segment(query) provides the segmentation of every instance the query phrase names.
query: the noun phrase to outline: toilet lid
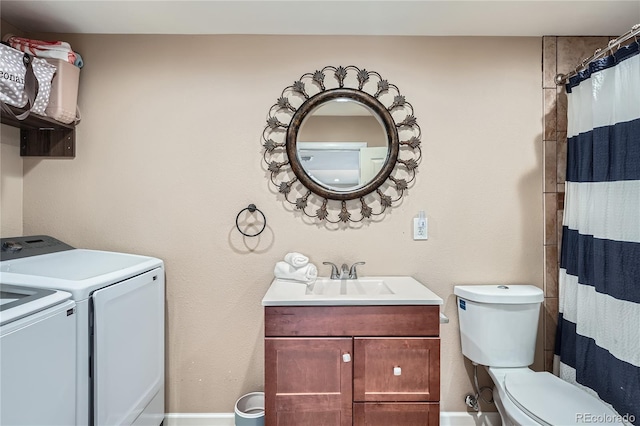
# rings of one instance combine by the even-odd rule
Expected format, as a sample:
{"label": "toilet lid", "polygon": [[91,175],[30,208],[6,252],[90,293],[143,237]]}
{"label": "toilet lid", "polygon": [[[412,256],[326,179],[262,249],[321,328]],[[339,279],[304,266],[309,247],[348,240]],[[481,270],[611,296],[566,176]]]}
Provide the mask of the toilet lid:
{"label": "toilet lid", "polygon": [[[540,372],[531,374],[507,374],[504,380],[506,392],[511,400],[531,417],[543,424],[552,425],[583,425],[587,422],[591,425],[606,424],[612,426],[612,419],[616,418],[617,414],[598,399],[575,386],[547,372]],[[585,416],[594,416],[587,421]]]}

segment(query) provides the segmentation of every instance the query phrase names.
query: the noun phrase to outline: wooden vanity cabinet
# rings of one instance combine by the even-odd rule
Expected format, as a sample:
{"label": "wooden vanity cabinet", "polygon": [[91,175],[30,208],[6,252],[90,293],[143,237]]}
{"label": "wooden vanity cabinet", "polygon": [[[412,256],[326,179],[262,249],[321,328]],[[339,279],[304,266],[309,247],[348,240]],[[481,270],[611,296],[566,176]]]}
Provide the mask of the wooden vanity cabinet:
{"label": "wooden vanity cabinet", "polygon": [[439,426],[440,369],[439,307],[432,305],[414,306],[265,306],[265,426]]}

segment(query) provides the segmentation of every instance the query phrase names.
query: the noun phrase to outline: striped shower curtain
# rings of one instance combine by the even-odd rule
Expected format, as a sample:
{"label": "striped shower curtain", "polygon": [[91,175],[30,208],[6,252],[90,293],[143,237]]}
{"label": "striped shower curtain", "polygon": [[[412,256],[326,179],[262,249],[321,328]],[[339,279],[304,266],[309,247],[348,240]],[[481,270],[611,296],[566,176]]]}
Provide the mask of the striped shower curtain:
{"label": "striped shower curtain", "polygon": [[635,42],[610,56],[591,63],[588,69],[571,79],[566,87],[568,95],[568,128],[567,175],[559,283],[559,314],[554,363],[560,377],[586,390],[612,406],[627,423],[640,425],[640,64],[639,45]]}

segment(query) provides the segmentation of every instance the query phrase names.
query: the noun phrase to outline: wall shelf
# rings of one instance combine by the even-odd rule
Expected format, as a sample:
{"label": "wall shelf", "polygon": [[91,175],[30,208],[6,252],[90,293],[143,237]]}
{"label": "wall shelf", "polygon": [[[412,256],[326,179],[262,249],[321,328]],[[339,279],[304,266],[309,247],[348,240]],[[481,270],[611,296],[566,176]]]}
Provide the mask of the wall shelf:
{"label": "wall shelf", "polygon": [[[66,124],[47,117],[32,114],[22,121],[16,119],[3,111],[1,111],[1,123],[14,127],[20,128],[20,156],[37,156],[52,157],[75,158],[75,124]],[[16,108],[12,108],[17,113],[22,112]]]}

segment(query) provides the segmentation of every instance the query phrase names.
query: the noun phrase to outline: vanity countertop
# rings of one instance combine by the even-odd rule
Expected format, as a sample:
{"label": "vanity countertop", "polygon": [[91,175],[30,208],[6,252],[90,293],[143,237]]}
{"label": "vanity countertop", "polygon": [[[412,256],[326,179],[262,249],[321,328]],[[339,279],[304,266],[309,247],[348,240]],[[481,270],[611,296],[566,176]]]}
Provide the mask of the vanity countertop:
{"label": "vanity countertop", "polygon": [[368,276],[357,279],[333,280],[326,278],[319,278],[313,283],[308,284],[300,282],[274,279],[262,301],[262,306],[333,306],[356,305],[443,305],[443,300],[424,285],[410,276]]}

